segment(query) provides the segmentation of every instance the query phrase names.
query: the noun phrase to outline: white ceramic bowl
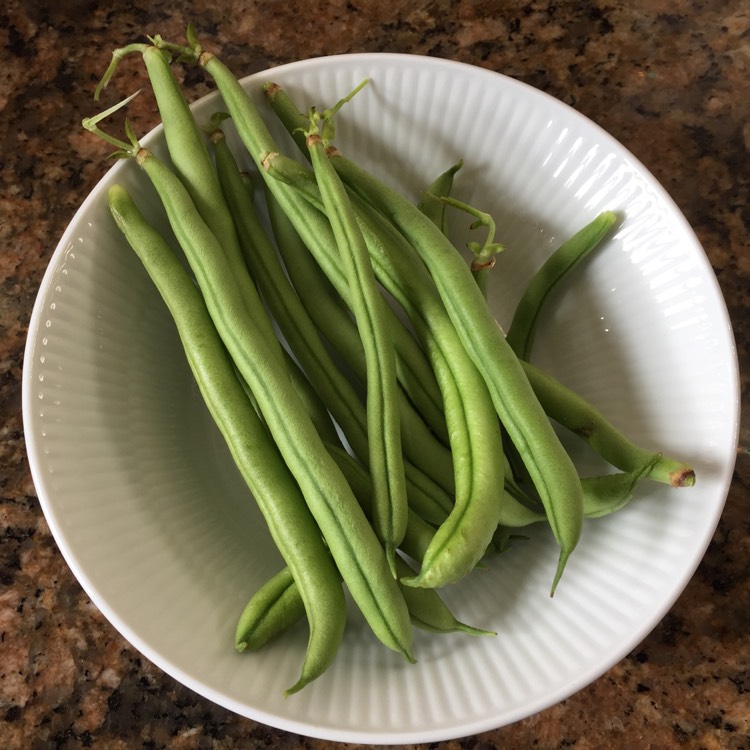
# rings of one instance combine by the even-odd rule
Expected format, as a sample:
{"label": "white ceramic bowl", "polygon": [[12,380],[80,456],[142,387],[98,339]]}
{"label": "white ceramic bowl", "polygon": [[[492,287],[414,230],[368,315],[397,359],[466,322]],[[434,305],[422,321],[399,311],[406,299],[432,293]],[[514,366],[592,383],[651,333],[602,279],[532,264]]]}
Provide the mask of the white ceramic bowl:
{"label": "white ceramic bowl", "polygon": [[[589,522],[554,599],[548,596],[557,547],[545,530],[444,594],[461,619],[499,632],[496,638],[416,633],[414,666],[379,645],[355,615],[333,669],[299,694],[285,699],[281,691],[294,682],[307,639],[303,627],[256,655],[239,655],[232,650],[235,619],[253,589],[277,569],[280,559],[191,381],[171,320],[138,261],[118,234],[106,207],[106,191],[114,181],[149,190],[135,163],[117,163],[82,205],[51,258],[31,320],[24,370],[24,422],[31,468],[43,509],[60,549],[89,596],[125,638],[159,667],[206,698],[260,722],[318,738],[377,744],[426,742],[469,735],[525,718],[586,686],[624,656],[654,627],[682,591],[703,556],[725,501],[735,456],[739,396],[736,358],[726,309],[707,258],[683,217],[653,177],[619,143],[572,109],[526,85],[486,70],[424,57],[367,54],[307,60],[245,78],[244,86],[258,96],[260,84],[272,79],[285,85],[303,105],[329,105],[367,76],[372,82],[339,116],[338,143],[365,166],[414,196],[441,170],[463,157],[455,195],[494,213],[507,250],[500,258],[490,290],[499,320],[506,323],[525,281],[550,250],[604,208],[621,211],[625,219],[605,248],[582,267],[545,317],[536,348],[537,362],[594,401],[635,440],[694,462],[699,480],[693,489],[674,490],[655,484],[643,485],[631,505],[616,516]],[[206,118],[221,105],[214,94],[194,104],[196,116]],[[571,443],[583,471],[597,469],[597,461]],[[158,150],[163,136],[158,128],[144,142]],[[152,204],[153,220],[164,223]]]}

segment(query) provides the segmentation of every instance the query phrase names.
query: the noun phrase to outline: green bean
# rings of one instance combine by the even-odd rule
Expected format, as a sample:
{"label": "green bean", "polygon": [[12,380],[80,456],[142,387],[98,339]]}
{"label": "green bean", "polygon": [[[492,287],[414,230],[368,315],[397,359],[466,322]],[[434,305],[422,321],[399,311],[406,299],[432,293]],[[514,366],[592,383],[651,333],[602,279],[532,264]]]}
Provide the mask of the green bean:
{"label": "green bean", "polygon": [[454,505],[454,497],[450,495],[430,477],[409,464],[405,465],[407,479],[409,505],[419,516],[432,525],[438,526],[446,520]]}
{"label": "green bean", "polygon": [[600,476],[586,477],[582,479],[582,483],[584,491],[584,513],[587,518],[598,518],[615,513],[625,507],[632,499],[636,488],[640,480],[650,471],[655,459],[650,459],[641,467],[629,472],[618,472]]}
{"label": "green bean", "polygon": [[[627,472],[615,472],[601,475],[581,477],[583,493],[584,518],[598,518],[615,513],[625,507],[630,501],[640,480],[646,476],[659,457],[650,457],[642,466]],[[502,506],[500,525],[510,528],[518,528],[546,520],[546,515],[542,510],[535,508],[536,504],[532,499],[522,496],[517,491],[513,490],[506,493]]]}
{"label": "green bean", "polygon": [[[603,212],[554,252],[535,275],[523,294],[506,339],[522,357],[522,366],[538,399],[549,416],[588,442],[593,449],[624,473],[621,490],[607,489],[606,494],[611,497],[612,490],[618,498],[626,495],[627,477],[640,477],[644,472],[654,480],[677,487],[693,485],[695,480],[694,470],[688,465],[661,454],[651,453],[637,446],[610,422],[600,411],[548,374],[531,365],[528,361],[539,314],[550,292],[589,254],[599,245],[618,218],[613,212]],[[584,480],[584,516],[590,516],[592,512],[587,505],[592,493]],[[604,486],[617,480],[606,478]]]}
{"label": "green bean", "polygon": [[494,534],[490,551],[496,555],[504,554],[510,551],[513,547],[513,542],[519,541],[524,542],[529,540],[529,536],[517,533],[517,529],[512,528],[499,525]]}
{"label": "green bean", "polygon": [[204,295],[211,316],[229,352],[257,398],[269,429],[300,487],[352,596],[376,635],[384,644],[411,659],[411,627],[403,597],[390,572],[384,551],[336,464],[331,458],[290,381],[284,363],[271,354],[270,347],[253,320],[246,313],[240,291],[229,266],[218,261],[217,241],[197,212],[181,182],[163,163],[145,149],[139,149],[136,160],[150,178],[160,197],[173,231],[188,260]]}
{"label": "green bean", "polygon": [[309,642],[300,680],[287,692],[295,692],[324,672],[333,660],[343,635],[345,620],[345,602],[339,575],[326,550],[318,528],[295,481],[261,423],[235,375],[233,365],[213,324],[203,299],[182,265],[162,238],[145,220],[125,189],[115,184],[108,193],[109,206],[115,221],[144,265],[172,315],[189,363],[202,395],[232,454],[234,460],[263,514],[275,543],[293,574],[310,624]]}
{"label": "green bean", "polygon": [[408,240],[430,270],[451,319],[470,357],[481,373],[490,391],[496,412],[529,471],[545,506],[553,533],[560,547],[560,555],[552,586],[553,594],[569,557],[579,540],[582,531],[583,503],[580,481],[574,466],[540,405],[518,360],[490,314],[484,296],[453,246],[435,225],[409,201],[342,156],[332,161],[347,185],[386,216]]}
{"label": "green bean", "polygon": [[319,121],[312,115],[307,141],[315,176],[339,251],[339,257],[349,284],[351,306],[365,349],[366,374],[367,426],[370,447],[369,466],[373,479],[373,525],[384,544],[395,577],[395,556],[405,531],[407,514],[406,486],[401,443],[400,413],[398,408],[395,352],[387,328],[385,308],[387,304],[378,287],[367,246],[360,230],[346,190],[325,153],[324,133],[330,120],[324,112]]}
{"label": "green bean", "polygon": [[[240,244],[245,260],[263,295],[282,333],[325,403],[349,440],[356,454],[364,461],[368,461],[369,445],[367,418],[359,394],[329,354],[312,319],[291,284],[249,198],[233,155],[221,131],[216,129],[211,135],[221,187],[235,217]],[[415,470],[428,471],[447,492],[452,491],[452,460],[449,451],[432,435],[399,389],[396,393],[401,414],[400,424],[405,457],[415,465]]]}
{"label": "green bean", "polygon": [[520,359],[529,361],[540,314],[548,297],[572,269],[576,266],[596,248],[607,235],[617,219],[617,215],[611,211],[604,211],[554,251],[533,276],[523,292],[517,306],[506,336],[507,342],[516,353]]}
{"label": "green bean", "polygon": [[522,366],[537,397],[549,417],[584,440],[598,454],[618,469],[627,472],[635,471],[645,465],[651,465],[646,474],[650,479],[676,487],[694,486],[695,474],[692,466],[660,453],[648,451],[634,443],[599,410],[592,404],[548,374],[531,364],[523,361]]}
{"label": "green bean", "polygon": [[[434,633],[451,633],[460,632],[474,636],[487,635],[497,635],[494,631],[483,630],[466,624],[458,620],[439,595],[435,589],[419,588],[403,585],[402,590],[409,610],[412,623],[422,630]],[[403,581],[413,579],[416,573],[405,560],[399,557],[397,562],[399,578]]]}
{"label": "green bean", "polygon": [[121,58],[135,51],[142,55],[160,115],[172,168],[185,186],[200,215],[215,235],[241,287],[248,313],[257,320],[277,356],[281,357],[281,351],[252,281],[247,276],[231,214],[219,186],[218,179],[208,152],[205,135],[198,127],[182,91],[171,70],[169,53],[155,46],[159,38],[152,44],[133,44],[115,51],[110,65],[97,89],[96,97],[110,79]]}
{"label": "green bean", "polygon": [[235,645],[238,652],[256,651],[300,621],[305,615],[303,600],[297,585],[289,567],[284,567],[257,590],[245,605],[236,625]]}
{"label": "green bean", "polygon": [[501,502],[501,508],[499,526],[509,529],[521,528],[535,523],[545,521],[547,517],[543,510],[536,510],[529,505],[525,504],[517,499],[512,493],[506,491]]}
{"label": "green bean", "polygon": [[[356,205],[362,228],[379,280],[406,311],[430,359],[442,390],[456,473],[456,497],[452,511],[435,536],[430,554],[426,554],[419,576],[408,581],[410,585],[430,587],[443,585],[458,580],[474,568],[486,549],[496,523],[503,479],[502,450],[499,427],[486,386],[458,338],[423,264],[410,261],[405,253],[394,252],[389,245],[399,239],[366,205],[359,200]],[[274,154],[264,161],[265,170],[281,181],[286,180],[316,209],[323,207],[317,188],[298,163],[279,154]],[[325,264],[327,274],[338,288],[336,264],[321,256],[321,265]]]}
{"label": "green bean", "polygon": [[322,400],[318,391],[314,389],[306,375],[295,360],[284,349],[290,380],[294,388],[304,405],[323,442],[336,444],[341,441],[330,413]]}
{"label": "green bean", "polygon": [[[371,477],[365,468],[340,446],[327,445],[329,452],[337,463],[352,488],[354,493],[368,518],[372,519],[372,509],[373,485]],[[410,509],[407,515],[407,522],[405,532],[400,547],[402,551],[417,561],[421,561],[434,534],[434,528],[420,517],[417,513]]]}

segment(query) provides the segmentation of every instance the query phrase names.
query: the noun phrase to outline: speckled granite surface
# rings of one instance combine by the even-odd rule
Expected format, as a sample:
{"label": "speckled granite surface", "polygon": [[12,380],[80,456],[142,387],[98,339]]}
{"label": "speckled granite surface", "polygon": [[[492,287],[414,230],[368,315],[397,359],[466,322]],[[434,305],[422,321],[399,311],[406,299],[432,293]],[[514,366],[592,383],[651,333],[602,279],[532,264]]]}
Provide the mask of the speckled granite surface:
{"label": "speckled granite surface", "polygon": [[[568,102],[608,130],[640,158],[669,191],[701,239],[723,289],[736,332],[744,395],[748,389],[750,222],[750,10],[743,0],[583,0],[576,2],[469,0],[348,0],[246,3],[124,0],[25,3],[9,0],[0,11],[3,58],[0,78],[0,746],[9,750],[60,748],[324,748],[328,743],[288,734],[238,717],[193,694],[156,669],[122,639],[88,600],[61,557],[40,510],[26,463],[21,416],[22,353],[34,296],[54,246],[83,198],[107,169],[99,144],[80,130],[80,118],[89,113],[93,88],[115,47],[149,33],[180,36],[191,19],[234,68],[249,72],[296,59],[338,52],[391,51],[427,54],[477,64],[515,77]],[[441,748],[693,748],[750,750],[750,491],[750,456],[741,453],[723,517],[700,568],[677,603],[645,641],[594,684],[556,706],[512,726],[437,746]],[[152,126],[155,116],[142,104],[129,110],[140,133]],[[205,92],[203,80],[185,81],[191,99]],[[117,82],[129,93],[128,75],[121,71]],[[741,443],[750,445],[745,424]]]}

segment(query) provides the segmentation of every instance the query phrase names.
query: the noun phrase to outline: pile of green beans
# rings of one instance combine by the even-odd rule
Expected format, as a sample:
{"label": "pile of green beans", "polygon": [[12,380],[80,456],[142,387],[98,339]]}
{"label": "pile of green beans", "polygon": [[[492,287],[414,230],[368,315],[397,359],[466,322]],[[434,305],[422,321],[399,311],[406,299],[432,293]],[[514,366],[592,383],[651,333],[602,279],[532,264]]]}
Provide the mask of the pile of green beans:
{"label": "pile of green beans", "polygon": [[[85,120],[83,126],[117,148],[115,156],[134,159],[157,192],[172,233],[168,239],[147,222],[138,206],[139,196],[116,184],[107,196],[113,219],[145,267],[170,312],[201,393],[283,557],[285,567],[251,594],[236,623],[235,649],[253,652],[305,619],[310,631],[300,677],[286,692],[295,693],[330,668],[345,633],[346,595],[358,606],[376,638],[412,662],[413,627],[436,633],[491,634],[460,621],[446,606],[438,590],[461,581],[494,552],[505,551],[525,526],[545,523],[560,547],[551,587],[553,593],[582,534],[585,519],[609,515],[626,506],[643,478],[676,486],[692,486],[696,476],[689,465],[632,442],[602,412],[530,362],[538,320],[552,290],[606,239],[619,217],[604,211],[550,256],[525,289],[506,336],[489,313],[487,278],[499,249],[492,217],[450,196],[463,164],[454,164],[430,182],[416,204],[379,181],[336,148],[334,119],[356,90],[327,109],[301,109],[278,84],[265,85],[267,101],[296,144],[292,154],[272,136],[255,104],[229,69],[201,45],[191,27],[184,46],[156,37],[118,49],[95,94],[97,100],[125,55],[140,54],[162,120],[169,159],[164,162],[142,146],[126,121],[126,140],[108,135],[99,124],[131,98]],[[227,108],[208,123],[197,123],[173,71],[175,62],[197,66],[213,79]],[[448,237],[449,210],[467,210],[488,231],[485,243],[469,243],[477,258],[469,265]],[[575,433],[612,466],[602,476],[580,476],[557,430]],[[230,117],[243,148],[233,153],[222,129]],[[256,168],[249,178],[237,165],[249,158]]]}

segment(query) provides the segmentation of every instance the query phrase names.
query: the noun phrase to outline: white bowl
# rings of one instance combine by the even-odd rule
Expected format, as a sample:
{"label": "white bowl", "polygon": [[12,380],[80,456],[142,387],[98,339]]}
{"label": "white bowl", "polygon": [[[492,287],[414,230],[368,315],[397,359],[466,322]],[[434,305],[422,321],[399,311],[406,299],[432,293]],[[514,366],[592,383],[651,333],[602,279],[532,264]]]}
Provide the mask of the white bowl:
{"label": "white bowl", "polygon": [[[302,627],[255,655],[234,653],[233,631],[238,614],[253,589],[277,569],[281,561],[194,387],[167,310],[107,214],[106,189],[116,181],[150,190],[134,162],[117,163],[85,201],[55,250],[34,307],[24,360],[24,422],[31,469],[46,518],[63,555],[91,599],[125,638],[164,671],[215,703],[257,721],[313,737],[361,743],[418,743],[460,737],[508,724],[552,705],[596,679],[644,638],[679,596],[705,552],[725,501],[736,452],[739,395],[737,364],[727,312],[707,257],[680,212],[651,175],[613,138],[567,106],[519,82],[488,71],[437,59],[383,53],[322,58],[286,65],[243,80],[264,107],[258,87],[269,79],[285,85],[303,105],[329,105],[367,76],[372,81],[339,116],[337,142],[360,162],[413,196],[442,170],[463,157],[455,195],[494,214],[507,249],[494,272],[491,293],[499,320],[506,324],[525,280],[555,246],[603,209],[614,209],[626,217],[606,247],[582,267],[546,315],[536,346],[537,362],[594,401],[635,440],[694,463],[698,485],[678,491],[650,482],[621,514],[585,523],[584,534],[553,600],[548,595],[557,548],[545,529],[444,594],[462,620],[499,632],[497,637],[416,634],[414,666],[382,647],[355,615],[333,668],[301,693],[285,699],[281,692],[295,680],[307,640]],[[199,120],[221,107],[213,94],[193,106]],[[597,469],[597,462],[571,442],[583,471]],[[160,127],[143,142],[161,149]],[[154,204],[150,215],[164,225]]]}

